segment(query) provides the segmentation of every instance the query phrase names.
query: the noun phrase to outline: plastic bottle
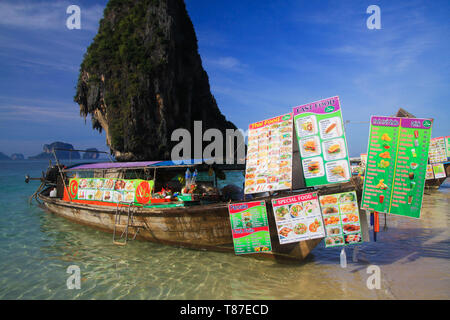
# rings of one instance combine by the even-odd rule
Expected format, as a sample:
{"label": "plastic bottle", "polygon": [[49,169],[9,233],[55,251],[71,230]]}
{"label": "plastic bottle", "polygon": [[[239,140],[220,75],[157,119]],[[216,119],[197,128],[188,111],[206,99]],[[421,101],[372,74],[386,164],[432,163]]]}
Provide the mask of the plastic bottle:
{"label": "plastic bottle", "polygon": [[57,193],[56,188],[53,188],[50,192],[50,197],[53,198],[57,197]]}
{"label": "plastic bottle", "polygon": [[190,183],[195,184],[197,175],[198,175],[198,172],[196,168],[192,176],[192,182]]}
{"label": "plastic bottle", "polygon": [[190,181],[191,175],[189,168],[186,170],[185,177],[185,185],[187,189],[190,185]]}
{"label": "plastic bottle", "polygon": [[340,264],[342,268],[346,268],[347,266],[347,259],[345,249],[345,247],[343,247],[340,254]]}

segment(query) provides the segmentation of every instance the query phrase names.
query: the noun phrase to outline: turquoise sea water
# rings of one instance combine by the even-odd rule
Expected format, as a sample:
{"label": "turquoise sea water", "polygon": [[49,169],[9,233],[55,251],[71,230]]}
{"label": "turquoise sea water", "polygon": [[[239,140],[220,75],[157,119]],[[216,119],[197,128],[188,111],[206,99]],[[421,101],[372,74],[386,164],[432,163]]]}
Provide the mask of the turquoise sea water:
{"label": "turquoise sea water", "polygon": [[[38,186],[38,182],[24,183],[24,175],[39,176],[46,168],[49,162],[43,161],[0,162],[0,299],[417,299],[450,299],[450,244],[449,227],[450,183],[446,182],[439,190],[426,190],[421,220],[388,216],[387,231],[379,233],[377,242],[365,243],[359,247],[358,262],[352,262],[353,248],[347,248],[348,268],[342,269],[339,265],[339,248],[324,248],[322,242],[303,263],[280,264],[272,261],[239,256],[233,254],[191,250],[138,241],[131,242],[124,247],[112,245],[112,235],[73,223],[44,211],[34,204],[29,207],[28,198]],[[68,277],[67,268],[72,265],[78,265],[81,271],[81,289],[68,290],[66,283]],[[370,264],[379,266],[381,273],[381,288],[369,290],[366,283],[368,277],[367,268]],[[382,229],[384,222],[383,216],[380,221]]]}

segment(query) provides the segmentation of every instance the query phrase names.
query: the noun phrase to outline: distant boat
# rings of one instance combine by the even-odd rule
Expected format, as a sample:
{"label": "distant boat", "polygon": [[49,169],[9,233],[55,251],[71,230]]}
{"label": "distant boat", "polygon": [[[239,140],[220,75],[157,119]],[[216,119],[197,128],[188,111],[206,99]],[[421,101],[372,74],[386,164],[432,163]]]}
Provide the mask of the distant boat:
{"label": "distant boat", "polygon": [[[430,188],[439,188],[441,185],[446,180],[446,176],[445,178],[440,178],[436,179],[436,178],[426,180],[425,183],[425,187]],[[415,116],[404,109],[400,107],[395,116],[398,117],[416,118],[416,116]],[[447,178],[448,177],[450,176],[450,161],[448,161],[443,163]]]}

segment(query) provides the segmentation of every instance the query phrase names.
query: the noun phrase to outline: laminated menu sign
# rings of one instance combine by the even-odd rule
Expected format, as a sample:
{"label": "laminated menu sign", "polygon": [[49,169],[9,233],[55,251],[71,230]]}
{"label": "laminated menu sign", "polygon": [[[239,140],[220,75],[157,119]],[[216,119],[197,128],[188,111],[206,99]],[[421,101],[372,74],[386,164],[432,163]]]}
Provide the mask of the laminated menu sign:
{"label": "laminated menu sign", "polygon": [[361,166],[365,167],[367,162],[367,154],[361,154],[360,156],[361,162]]}
{"label": "laminated menu sign", "polygon": [[136,179],[131,180],[117,179],[91,178],[74,178],[69,180],[69,187],[71,198],[78,200],[86,200],[107,202],[111,202],[115,203],[119,202],[136,203],[145,204],[149,202],[151,197],[151,191],[153,187],[153,180],[148,181]]}
{"label": "laminated menu sign", "polygon": [[447,153],[445,141],[444,137],[439,137],[435,138],[432,138],[430,142],[429,154],[430,162],[431,164],[436,163],[444,162],[447,161]]}
{"label": "laminated menu sign", "polygon": [[426,177],[425,179],[427,180],[434,179],[434,176],[433,169],[432,165],[428,164],[430,165],[427,165],[426,173]]}
{"label": "laminated menu sign", "polygon": [[319,198],[326,231],[325,246],[327,247],[340,246],[361,243],[363,242],[361,231],[360,219],[356,191],[347,192],[320,196]]}
{"label": "laminated menu sign", "polygon": [[280,244],[284,244],[318,238],[323,238],[325,234],[322,217],[318,200],[317,192],[309,193],[296,195],[272,200],[272,203]]}
{"label": "laminated menu sign", "polygon": [[249,194],[270,191],[290,189],[292,185],[292,181],[293,127],[293,115],[290,113],[284,115],[252,124],[249,126],[248,147],[246,162],[245,188],[244,190],[245,194]]}
{"label": "laminated menu sign", "polygon": [[256,201],[252,202],[228,204],[228,207],[230,218],[235,254],[242,254],[263,252],[267,252],[271,251],[271,246],[270,235],[267,216],[266,205],[265,201]]}
{"label": "laminated menu sign", "polygon": [[441,178],[445,178],[446,177],[446,173],[444,167],[442,163],[438,164],[434,164],[432,165],[433,169],[434,177],[437,179]]}
{"label": "laminated menu sign", "polygon": [[446,155],[449,159],[450,155],[450,136],[446,136],[445,139],[446,151]]}
{"label": "laminated menu sign", "polygon": [[372,116],[370,130],[368,148],[368,157],[362,197],[362,209],[373,211],[396,214],[416,218],[420,217],[427,165],[432,123],[430,119]]}
{"label": "laminated menu sign", "polygon": [[293,108],[294,119],[297,136],[306,186],[312,186],[323,185],[346,182],[350,180],[350,168],[347,147],[347,143],[343,126],[343,122],[339,98],[338,96],[299,106]]}

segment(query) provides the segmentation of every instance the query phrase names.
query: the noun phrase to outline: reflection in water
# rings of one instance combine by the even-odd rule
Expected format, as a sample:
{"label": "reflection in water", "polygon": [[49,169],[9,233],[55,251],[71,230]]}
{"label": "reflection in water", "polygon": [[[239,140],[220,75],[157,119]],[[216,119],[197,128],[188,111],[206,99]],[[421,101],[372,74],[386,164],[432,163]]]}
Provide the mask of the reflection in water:
{"label": "reflection in water", "polygon": [[[377,242],[365,243],[359,247],[358,262],[351,261],[353,247],[347,248],[348,268],[342,269],[339,265],[339,248],[327,248],[321,243],[304,262],[285,264],[226,253],[219,253],[178,248],[138,241],[131,242],[125,247],[113,246],[111,235],[72,223],[64,219],[44,212],[35,206],[27,207],[27,195],[34,191],[32,186],[20,185],[15,194],[10,191],[16,187],[10,185],[8,199],[0,192],[0,200],[2,219],[0,226],[0,299],[237,299],[412,299],[416,298],[445,299],[450,298],[449,260],[450,256],[448,223],[449,219],[450,183],[437,190],[426,191],[421,220],[392,216],[388,217],[387,230],[379,234]],[[366,286],[367,276],[366,269],[371,263],[381,267],[381,290],[369,290]],[[81,290],[68,290],[66,286],[67,268],[70,264],[81,267]],[[382,230],[385,218],[381,216],[380,226]],[[12,196],[17,201],[8,201]]]}

